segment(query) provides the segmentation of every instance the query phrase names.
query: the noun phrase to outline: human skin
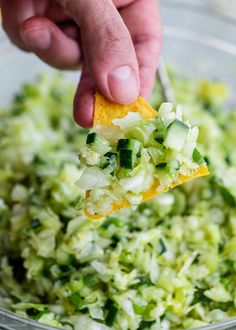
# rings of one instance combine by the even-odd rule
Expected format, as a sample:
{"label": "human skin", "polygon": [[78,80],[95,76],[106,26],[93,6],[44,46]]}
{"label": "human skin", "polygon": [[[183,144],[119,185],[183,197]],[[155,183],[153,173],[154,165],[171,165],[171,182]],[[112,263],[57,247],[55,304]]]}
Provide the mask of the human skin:
{"label": "human skin", "polygon": [[116,103],[125,104],[131,103],[140,95],[147,98],[152,89],[161,46],[161,25],[158,5],[156,0],[45,0],[2,0],[0,3],[2,11],[3,26],[11,41],[23,50],[35,53],[42,60],[55,68],[71,70],[81,68],[82,73],[74,101],[74,117],[77,123],[84,127],[91,127],[93,122],[94,96],[96,88],[108,99]]}

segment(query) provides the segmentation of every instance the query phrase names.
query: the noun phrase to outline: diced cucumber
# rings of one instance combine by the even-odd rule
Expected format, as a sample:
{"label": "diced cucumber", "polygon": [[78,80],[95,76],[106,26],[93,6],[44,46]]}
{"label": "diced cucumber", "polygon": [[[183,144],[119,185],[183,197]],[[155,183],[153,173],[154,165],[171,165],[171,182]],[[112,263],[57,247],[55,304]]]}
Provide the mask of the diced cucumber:
{"label": "diced cucumber", "polygon": [[156,129],[153,133],[153,136],[156,142],[157,141],[159,143],[163,144],[164,141],[166,136],[166,131],[167,131],[165,126],[163,124],[160,118],[156,119],[155,122]]}
{"label": "diced cucumber", "polygon": [[116,156],[118,155],[114,152],[108,152],[103,156],[108,158],[110,159],[118,157]]}
{"label": "diced cucumber", "polygon": [[157,143],[163,144],[164,140],[164,135],[158,134],[159,135],[155,137],[155,141],[159,142]]}
{"label": "diced cucumber", "polygon": [[157,164],[156,167],[157,170],[160,171],[164,172],[168,174],[177,174],[175,173],[179,170],[180,166],[180,162],[177,160],[172,160],[167,163],[165,162]]}
{"label": "diced cucumber", "polygon": [[118,152],[120,149],[129,149],[133,151],[135,155],[139,153],[142,146],[141,142],[137,141],[139,140],[131,139],[122,139],[118,140],[117,148]]}
{"label": "diced cucumber", "polygon": [[195,148],[193,152],[193,155],[192,155],[194,162],[198,163],[196,164],[201,164],[205,162],[204,158],[203,157],[197,148]]}
{"label": "diced cucumber", "polygon": [[156,165],[156,168],[160,169],[160,168],[164,169],[162,168],[167,168],[167,163],[165,162],[161,163],[160,163]]}
{"label": "diced cucumber", "polygon": [[118,310],[115,306],[114,302],[110,299],[108,299],[105,305],[106,306],[104,306],[107,311],[106,317],[105,320],[106,325],[110,327],[113,325],[115,319],[118,312]]}
{"label": "diced cucumber", "polygon": [[91,133],[89,134],[88,134],[86,142],[86,144],[91,144],[96,142],[98,138],[98,135],[95,133]]}
{"label": "diced cucumber", "polygon": [[42,225],[41,221],[37,218],[33,220],[32,220],[31,224],[31,228],[34,229],[36,229],[42,226]]}
{"label": "diced cucumber", "polygon": [[99,164],[99,167],[103,169],[107,168],[110,164],[110,160],[108,158],[104,157],[102,157]]}
{"label": "diced cucumber", "polygon": [[176,119],[171,123],[167,129],[167,134],[164,142],[164,146],[167,148],[169,148],[178,151],[179,153],[182,149],[186,140],[189,129],[189,128],[187,125],[180,121]]}
{"label": "diced cucumber", "polygon": [[109,167],[110,172],[113,174],[115,170],[116,166],[116,164],[117,154],[112,152],[108,152],[103,156],[101,157],[100,164],[99,166],[103,169],[105,169]]}
{"label": "diced cucumber", "polygon": [[101,158],[99,166],[103,169],[107,168],[110,165],[115,163],[116,161],[117,154],[116,153],[108,152],[102,157]]}
{"label": "diced cucumber", "polygon": [[164,141],[166,136],[166,132],[164,131],[155,130],[153,134],[153,136],[155,140],[156,141],[161,144],[163,144]]}
{"label": "diced cucumber", "polygon": [[137,161],[137,156],[133,150],[127,149],[120,149],[119,152],[120,162],[120,166],[127,169],[133,169]]}
{"label": "diced cucumber", "polygon": [[165,162],[161,163],[160,163],[155,166],[157,174],[163,173],[164,174],[169,174],[169,167],[167,163]]}
{"label": "diced cucumber", "polygon": [[159,254],[160,256],[166,252],[167,250],[166,246],[162,238],[159,239],[159,243],[160,253]]}

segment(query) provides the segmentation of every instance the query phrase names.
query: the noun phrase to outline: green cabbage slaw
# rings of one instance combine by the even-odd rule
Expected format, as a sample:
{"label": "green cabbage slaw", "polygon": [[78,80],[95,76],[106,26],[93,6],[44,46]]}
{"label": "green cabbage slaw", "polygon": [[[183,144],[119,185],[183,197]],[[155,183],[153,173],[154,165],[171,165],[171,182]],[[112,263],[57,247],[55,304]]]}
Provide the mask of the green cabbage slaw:
{"label": "green cabbage slaw", "polygon": [[[85,201],[85,209],[92,215],[106,215],[112,212],[114,204],[120,205],[124,200],[129,202],[131,206],[138,205],[143,201],[143,194],[158,184],[156,190],[157,194],[168,191],[179,179],[180,175],[190,177],[206,162],[197,148],[198,127],[191,127],[190,122],[183,122],[183,110],[181,106],[173,107],[171,103],[162,103],[158,111],[158,116],[149,120],[143,120],[141,115],[136,112],[130,112],[123,118],[113,120],[113,126],[109,127],[99,128],[99,133],[96,133],[96,126],[92,129],[87,138],[86,145],[82,147],[79,153],[81,164],[85,165],[85,169],[77,183],[79,188],[90,192]],[[107,137],[107,129],[114,129],[115,133]]]}
{"label": "green cabbage slaw", "polygon": [[[92,222],[83,215],[83,194],[74,183],[82,172],[76,155],[79,147],[85,145],[87,132],[77,127],[70,116],[73,88],[59,76],[44,76],[34,85],[25,85],[9,106],[0,112],[0,306],[13,311],[20,315],[49,325],[75,330],[84,329],[103,330],[108,329],[127,330],[131,329],[172,330],[189,329],[220,321],[236,315],[236,206],[236,158],[234,150],[236,141],[236,112],[223,112],[225,105],[225,93],[214,95],[216,82],[208,82],[209,93],[203,93],[202,82],[190,81],[172,73],[171,78],[178,103],[185,104],[184,120],[188,119],[193,126],[199,126],[199,150],[204,156],[210,169],[211,176],[191,182],[140,205],[136,211],[126,209],[101,221]],[[155,106],[159,106],[162,99],[157,86],[151,100]]]}

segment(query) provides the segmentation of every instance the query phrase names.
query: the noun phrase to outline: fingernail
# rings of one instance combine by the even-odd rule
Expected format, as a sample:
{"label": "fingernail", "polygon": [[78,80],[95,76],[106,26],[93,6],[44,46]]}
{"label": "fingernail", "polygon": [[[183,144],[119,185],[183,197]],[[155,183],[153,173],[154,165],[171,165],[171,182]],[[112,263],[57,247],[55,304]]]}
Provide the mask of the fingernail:
{"label": "fingernail", "polygon": [[49,30],[44,28],[45,27],[37,27],[39,28],[34,28],[26,30],[25,30],[21,33],[23,41],[25,42],[27,46],[33,50],[37,51],[41,51],[45,50],[49,48],[51,43],[51,34]]}
{"label": "fingernail", "polygon": [[109,74],[108,79],[108,84],[110,92],[111,95],[114,101],[115,102],[123,104],[128,104],[132,102],[138,97],[139,93],[139,84],[137,76],[135,71],[129,66],[122,66],[115,69]]}

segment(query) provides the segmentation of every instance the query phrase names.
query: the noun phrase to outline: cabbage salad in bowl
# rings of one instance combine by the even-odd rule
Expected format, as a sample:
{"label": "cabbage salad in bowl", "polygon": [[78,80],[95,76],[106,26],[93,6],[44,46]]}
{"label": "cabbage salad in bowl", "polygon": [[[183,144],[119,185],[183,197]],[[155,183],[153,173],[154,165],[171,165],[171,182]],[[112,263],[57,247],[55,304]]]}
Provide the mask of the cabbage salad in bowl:
{"label": "cabbage salad in bowl", "polygon": [[[83,193],[75,183],[84,170],[78,164],[77,153],[86,143],[87,131],[77,128],[70,113],[74,89],[60,76],[42,76],[37,83],[24,86],[9,106],[1,110],[0,117],[0,306],[38,322],[70,330],[89,329],[146,330],[175,330],[192,329],[227,319],[236,315],[236,181],[236,155],[235,151],[236,135],[236,112],[224,112],[227,95],[227,87],[217,82],[203,81],[191,81],[172,73],[171,80],[179,104],[184,104],[183,121],[199,128],[198,148],[208,165],[211,175],[190,182],[139,205],[135,211],[128,207],[99,221],[91,221],[83,213],[84,204]],[[160,107],[162,97],[157,85],[151,100],[156,109]]]}

